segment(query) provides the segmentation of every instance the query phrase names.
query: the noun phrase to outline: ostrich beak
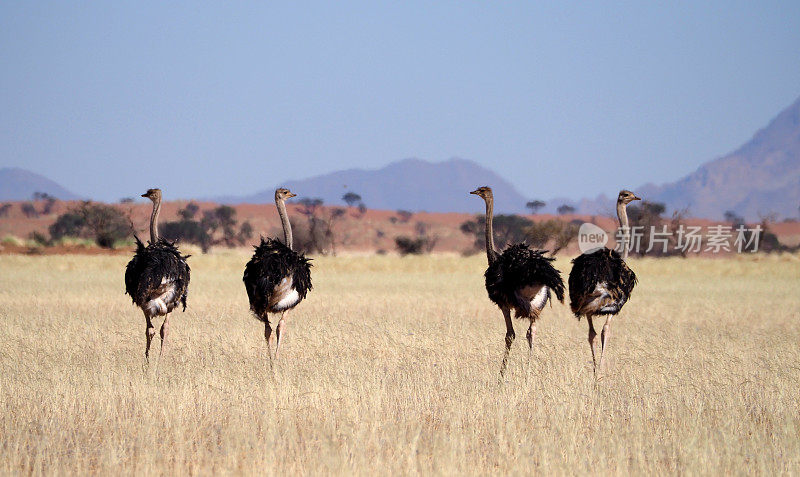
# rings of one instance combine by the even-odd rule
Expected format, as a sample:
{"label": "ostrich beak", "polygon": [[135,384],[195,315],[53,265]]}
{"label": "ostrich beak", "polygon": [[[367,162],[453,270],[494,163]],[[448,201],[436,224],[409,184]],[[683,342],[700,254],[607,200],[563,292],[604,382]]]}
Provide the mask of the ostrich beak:
{"label": "ostrich beak", "polygon": [[141,197],[148,197],[148,194],[146,193],[144,194],[142,194]]}
{"label": "ostrich beak", "polygon": [[634,195],[633,199],[631,200],[641,200],[641,198],[637,196]]}
{"label": "ostrich beak", "polygon": [[298,195],[290,192],[287,194],[287,198],[292,198],[297,196]]}
{"label": "ostrich beak", "polygon": [[478,191],[477,189],[475,190],[470,192],[469,194],[478,195]]}

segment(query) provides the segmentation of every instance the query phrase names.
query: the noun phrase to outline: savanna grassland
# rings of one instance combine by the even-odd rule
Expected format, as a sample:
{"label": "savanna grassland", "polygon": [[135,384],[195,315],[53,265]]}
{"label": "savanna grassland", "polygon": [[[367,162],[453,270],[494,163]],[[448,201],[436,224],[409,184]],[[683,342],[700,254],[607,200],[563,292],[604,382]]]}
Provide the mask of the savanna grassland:
{"label": "savanna grassland", "polygon": [[[159,341],[150,370],[143,372],[144,318],[123,292],[124,256],[0,256],[0,474],[360,474],[586,474],[596,472],[619,474],[798,474],[800,468],[800,256],[751,256],[722,260],[694,259],[630,260],[641,281],[612,331],[607,375],[595,386],[585,321],[578,322],[562,303],[545,310],[532,356],[528,357],[524,322],[516,321],[517,335],[504,381],[497,382],[504,338],[502,314],[489,302],[481,280],[486,257],[319,257],[314,262],[314,291],[288,317],[288,332],[280,360],[271,371],[266,357],[262,325],[250,316],[241,276],[250,251],[240,250],[191,257],[192,279],[187,312],[173,314],[169,350],[155,373]],[[556,264],[567,276],[569,262],[562,258]]]}

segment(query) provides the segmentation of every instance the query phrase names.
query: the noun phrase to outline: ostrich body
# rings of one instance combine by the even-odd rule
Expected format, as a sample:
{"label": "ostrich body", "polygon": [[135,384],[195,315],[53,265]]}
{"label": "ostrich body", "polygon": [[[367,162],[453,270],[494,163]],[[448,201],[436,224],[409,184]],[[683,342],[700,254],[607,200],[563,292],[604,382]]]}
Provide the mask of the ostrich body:
{"label": "ostrich body", "polygon": [[276,206],[281,219],[284,233],[284,244],[276,239],[262,237],[260,245],[255,247],[255,252],[245,268],[243,279],[249,299],[251,310],[257,318],[265,324],[265,335],[270,363],[272,359],[270,341],[272,330],[269,320],[269,313],[281,313],[276,329],[277,340],[275,354],[277,358],[281,340],[285,333],[285,314],[303,300],[312,287],[309,260],[302,254],[292,250],[292,235],[291,226],[286,212],[285,201],[289,198],[297,196],[286,189],[280,188],[275,191]]}
{"label": "ostrich body", "polygon": [[[635,274],[626,264],[629,244],[629,233],[627,213],[627,203],[641,199],[630,191],[622,190],[619,194],[617,204],[617,213],[620,226],[623,232],[623,252],[622,256],[616,251],[603,247],[592,252],[583,254],[573,260],[573,266],[568,279],[571,311],[579,318],[586,315],[589,326],[588,340],[591,347],[595,377],[599,367],[602,371],[604,352],[609,342],[611,319],[619,313],[628,300],[637,281]],[[593,325],[593,317],[603,315],[608,316],[602,329],[599,362],[596,357],[597,353],[597,334]]]}
{"label": "ostrich body", "polygon": [[182,256],[174,244],[158,236],[158,217],[161,206],[161,191],[157,189],[150,189],[142,196],[153,200],[153,209],[150,221],[150,241],[146,247],[135,235],[137,247],[133,257],[127,266],[125,276],[126,293],[131,296],[133,303],[142,308],[146,321],[146,341],[145,358],[149,361],[149,351],[155,330],[151,320],[157,316],[165,316],[161,329],[161,354],[164,354],[169,330],[169,314],[180,304],[186,309],[187,291],[190,279],[190,269],[186,261],[189,256]]}
{"label": "ostrich body", "polygon": [[486,287],[490,299],[502,310],[506,323],[505,350],[500,375],[504,374],[511,346],[515,338],[515,334],[511,317],[512,309],[517,318],[528,319],[530,323],[526,336],[529,346],[529,354],[532,349],[536,331],[536,321],[553,293],[563,303],[564,287],[559,271],[554,268],[551,263],[554,259],[545,257],[541,250],[531,250],[525,243],[513,244],[500,254],[496,251],[494,245],[492,224],[493,218],[493,194],[490,187],[481,187],[469,193],[483,198],[486,206],[486,249],[489,265],[485,273]]}

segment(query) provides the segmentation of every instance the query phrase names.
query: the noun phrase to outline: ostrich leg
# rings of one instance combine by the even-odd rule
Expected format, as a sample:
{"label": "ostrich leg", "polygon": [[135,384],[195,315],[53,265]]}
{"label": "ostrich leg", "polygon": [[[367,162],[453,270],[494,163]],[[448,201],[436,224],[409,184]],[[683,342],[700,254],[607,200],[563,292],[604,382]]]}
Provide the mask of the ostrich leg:
{"label": "ostrich leg", "polygon": [[145,358],[146,364],[149,364],[149,352],[152,340],[155,334],[155,329],[152,323],[151,317],[145,312],[144,314],[146,319],[146,341]]}
{"label": "ostrich leg", "polygon": [[601,340],[601,348],[600,359],[598,367],[600,368],[601,372],[603,372],[604,352],[607,346],[610,335],[610,327],[612,319],[615,315],[609,315],[602,329]]}
{"label": "ostrich leg", "polygon": [[510,352],[511,346],[515,338],[515,334],[511,317],[511,313],[509,309],[503,308],[503,313],[507,330],[505,338],[505,350],[500,372],[501,377],[504,375],[506,368],[508,357]]}
{"label": "ostrich leg", "polygon": [[529,346],[529,360],[531,355],[536,333],[536,324],[534,320],[531,320],[529,328],[526,334],[526,336]]}
{"label": "ostrich leg", "polygon": [[285,332],[284,327],[285,329],[285,321],[284,317],[287,311],[281,313],[281,317],[277,325],[276,330],[276,338],[277,342],[276,345],[275,358],[277,359],[282,338]]}
{"label": "ostrich leg", "polygon": [[160,353],[159,358],[159,362],[163,354],[164,356],[168,349],[167,340],[169,332],[169,313],[166,315],[160,331],[161,343]]}
{"label": "ostrich leg", "polygon": [[160,332],[161,342],[159,357],[158,362],[156,366],[156,375],[160,367],[160,364],[168,349],[167,342],[169,331],[169,312],[165,316]]}
{"label": "ostrich leg", "polygon": [[597,338],[597,334],[594,328],[591,316],[587,316],[587,320],[589,325],[588,340],[591,348],[593,363],[593,371],[596,377],[597,375],[597,363],[596,356]]}
{"label": "ostrich leg", "polygon": [[270,366],[272,368],[272,353],[270,343],[272,333],[272,329],[270,324],[267,319],[265,322],[265,330],[264,334],[267,347],[267,352],[269,360]]}

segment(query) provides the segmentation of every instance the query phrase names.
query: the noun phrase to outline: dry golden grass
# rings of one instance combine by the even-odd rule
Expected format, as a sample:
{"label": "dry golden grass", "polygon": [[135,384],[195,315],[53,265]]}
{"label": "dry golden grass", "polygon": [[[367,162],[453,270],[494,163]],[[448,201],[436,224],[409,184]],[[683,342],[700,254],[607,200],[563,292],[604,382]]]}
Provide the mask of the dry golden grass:
{"label": "dry golden grass", "polygon": [[[589,473],[792,474],[800,473],[800,260],[796,257],[747,257],[731,260],[632,260],[641,281],[613,330],[607,377],[595,388],[585,321],[577,322],[559,302],[544,314],[533,355],[528,361],[524,322],[520,322],[505,381],[497,383],[504,333],[501,313],[488,301],[481,279],[486,257],[376,257],[320,258],[314,261],[314,292],[288,316],[288,333],[281,360],[272,373],[266,363],[262,325],[249,316],[241,274],[249,252],[239,251],[190,258],[193,273],[187,312],[173,315],[170,353],[161,363],[159,376],[143,373],[144,318],[123,293],[124,256],[0,256],[0,411],[0,474],[173,474],[432,474],[585,474]],[[570,264],[562,258],[557,265],[566,272]]]}

